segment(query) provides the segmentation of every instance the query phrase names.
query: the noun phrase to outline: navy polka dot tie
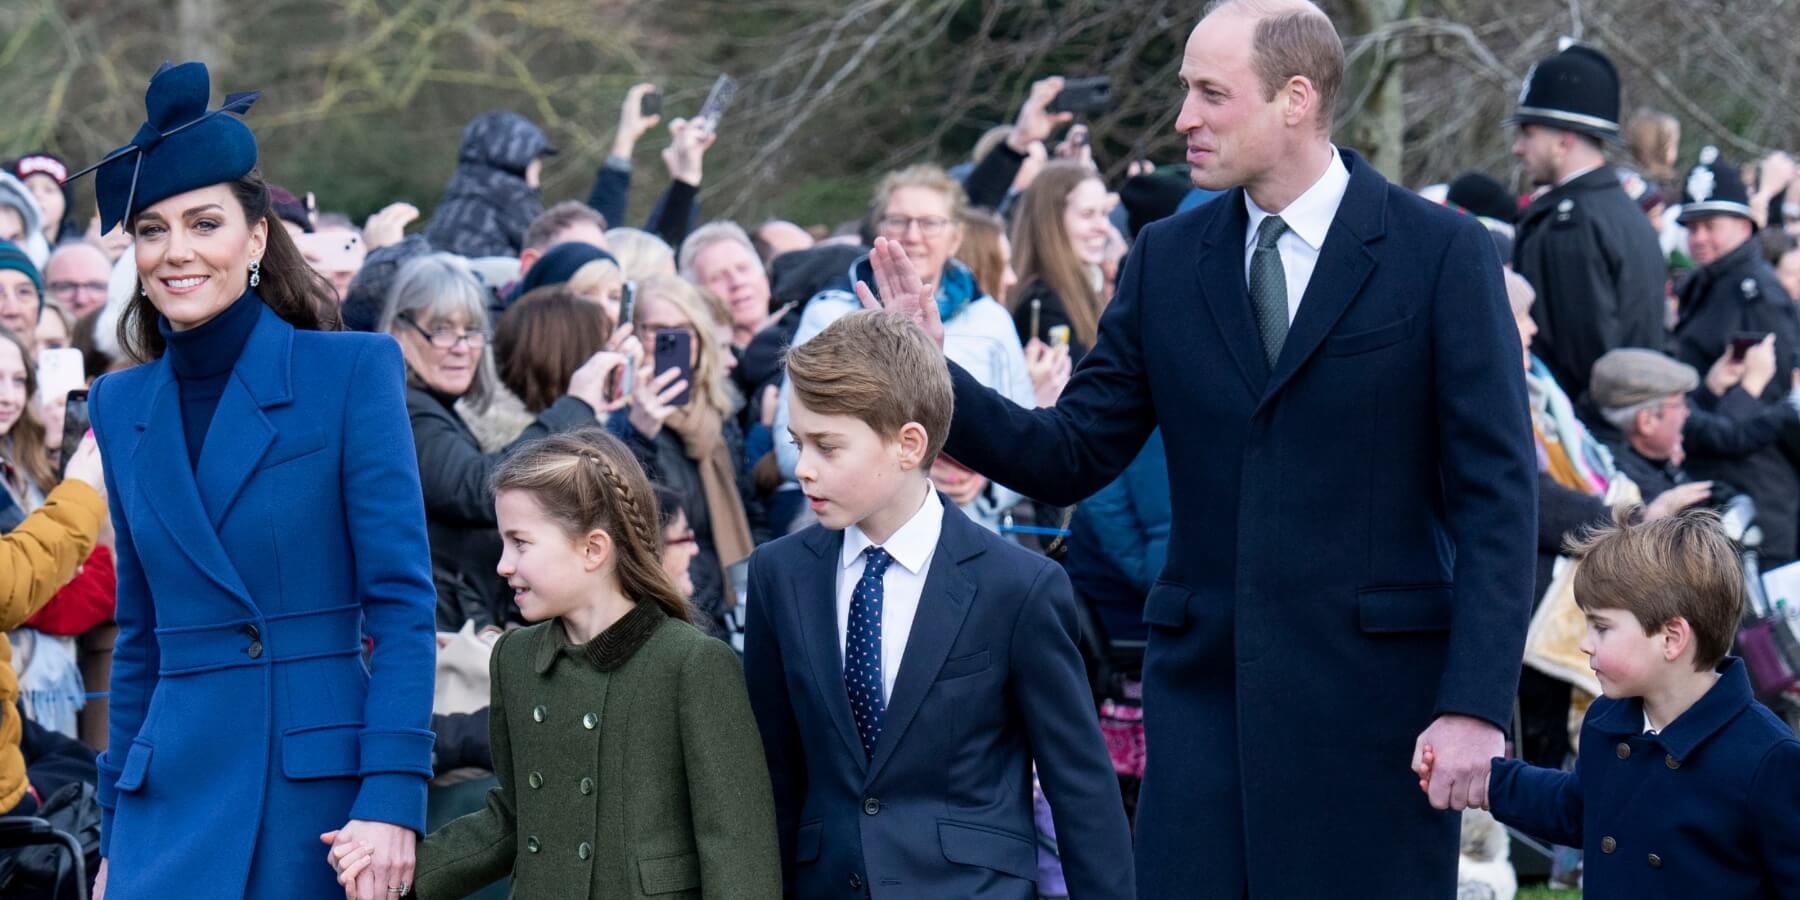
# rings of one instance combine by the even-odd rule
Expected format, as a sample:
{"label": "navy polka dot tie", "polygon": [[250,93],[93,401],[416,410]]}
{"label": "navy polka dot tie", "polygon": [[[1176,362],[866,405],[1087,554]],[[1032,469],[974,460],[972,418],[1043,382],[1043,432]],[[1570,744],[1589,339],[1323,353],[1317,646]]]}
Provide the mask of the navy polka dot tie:
{"label": "navy polka dot tie", "polygon": [[882,641],[883,575],[892,561],[891,554],[879,547],[870,547],[865,552],[865,567],[851,598],[846,636],[843,674],[854,720],[866,754],[871,760],[882,729],[885,704],[882,668]]}

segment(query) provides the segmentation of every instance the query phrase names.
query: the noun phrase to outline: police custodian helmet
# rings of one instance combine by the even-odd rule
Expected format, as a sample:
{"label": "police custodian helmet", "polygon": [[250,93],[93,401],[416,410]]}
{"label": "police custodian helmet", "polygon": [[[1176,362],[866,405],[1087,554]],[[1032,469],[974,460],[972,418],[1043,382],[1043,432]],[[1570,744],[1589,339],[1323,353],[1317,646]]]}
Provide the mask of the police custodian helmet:
{"label": "police custodian helmet", "polygon": [[1525,76],[1515,113],[1504,121],[1505,125],[1537,124],[1585,134],[1604,140],[1619,140],[1620,82],[1617,70],[1607,57],[1594,48],[1572,43],[1557,53],[1538,62]]}

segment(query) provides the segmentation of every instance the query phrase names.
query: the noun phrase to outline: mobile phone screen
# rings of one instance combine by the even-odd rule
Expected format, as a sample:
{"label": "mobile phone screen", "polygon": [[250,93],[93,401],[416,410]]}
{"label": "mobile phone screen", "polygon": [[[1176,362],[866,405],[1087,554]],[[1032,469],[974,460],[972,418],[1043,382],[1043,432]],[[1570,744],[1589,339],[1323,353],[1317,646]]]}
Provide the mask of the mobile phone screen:
{"label": "mobile phone screen", "polygon": [[66,474],[67,466],[90,427],[88,408],[88,390],[78,389],[68,393],[65,405],[64,421],[60,455],[59,475]]}
{"label": "mobile phone screen", "polygon": [[717,78],[701,111],[700,118],[708,131],[716,131],[719,121],[734,99],[737,88],[737,82],[729,74],[721,74]]}

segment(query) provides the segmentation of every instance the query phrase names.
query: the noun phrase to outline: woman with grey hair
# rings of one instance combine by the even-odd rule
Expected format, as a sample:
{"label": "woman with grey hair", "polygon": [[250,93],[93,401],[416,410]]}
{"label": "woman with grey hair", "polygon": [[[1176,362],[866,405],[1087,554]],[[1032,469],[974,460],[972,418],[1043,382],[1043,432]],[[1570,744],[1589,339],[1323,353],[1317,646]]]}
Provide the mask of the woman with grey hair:
{"label": "woman with grey hair", "polygon": [[[479,412],[501,391],[489,342],[491,334],[484,291],[463,257],[438,252],[408,262],[397,275],[380,321],[380,329],[394,336],[401,346],[407,369],[407,403],[418,459],[438,599],[437,626],[440,631],[457,631],[465,621],[500,626],[516,616],[510,588],[495,570],[503,549],[488,479],[510,448],[484,455],[474,433],[455,411],[460,399]],[[573,374],[566,394],[541,412],[513,445],[590,425],[623,403],[605,399],[608,376],[626,360],[620,353],[597,353]]]}

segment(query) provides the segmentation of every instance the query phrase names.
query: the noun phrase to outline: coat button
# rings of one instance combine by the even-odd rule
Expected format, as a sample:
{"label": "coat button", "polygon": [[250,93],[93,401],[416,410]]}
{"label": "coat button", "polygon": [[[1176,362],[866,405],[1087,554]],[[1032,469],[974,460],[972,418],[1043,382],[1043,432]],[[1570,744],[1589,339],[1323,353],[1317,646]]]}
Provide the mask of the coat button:
{"label": "coat button", "polygon": [[580,780],[579,787],[580,793],[584,795],[591,795],[594,790],[594,783],[591,778],[585,777]]}
{"label": "coat button", "polygon": [[1628,743],[1624,742],[1620,742],[1616,748],[1617,757],[1622,760],[1629,758],[1631,754],[1631,749]]}
{"label": "coat button", "polygon": [[536,789],[541,788],[543,782],[543,778],[540,772],[534,771],[528,775],[528,782],[531,788]]}
{"label": "coat button", "polygon": [[253,640],[244,650],[249,659],[258,659],[264,654],[264,646],[261,641]]}
{"label": "coat button", "polygon": [[583,860],[589,859],[592,854],[592,845],[588,842],[582,842],[578,847],[578,857]]}
{"label": "coat button", "polygon": [[1617,844],[1616,840],[1610,836],[1606,836],[1602,838],[1601,847],[1603,852],[1609,854],[1615,851]]}
{"label": "coat button", "polygon": [[1648,854],[1648,863],[1651,868],[1660,868],[1662,864],[1662,860],[1660,856],[1654,853]]}
{"label": "coat button", "polygon": [[852,872],[849,877],[849,886],[854,890],[860,890],[864,884],[859,874]]}
{"label": "coat button", "polygon": [[598,717],[591,712],[584,715],[582,722],[585,729],[589,730],[593,730],[597,727],[598,721]]}
{"label": "coat button", "polygon": [[540,844],[537,836],[528,836],[526,843],[526,848],[529,853],[535,854],[540,851]]}
{"label": "coat button", "polygon": [[537,705],[532,712],[533,722],[542,723],[546,720],[546,708],[542,705]]}
{"label": "coat button", "polygon": [[866,815],[870,816],[874,816],[879,813],[881,804],[879,800],[874,798],[867,798],[863,804],[863,810]]}
{"label": "coat button", "polygon": [[1672,754],[1665,756],[1665,763],[1668,768],[1672,770],[1680,768],[1681,764]]}

